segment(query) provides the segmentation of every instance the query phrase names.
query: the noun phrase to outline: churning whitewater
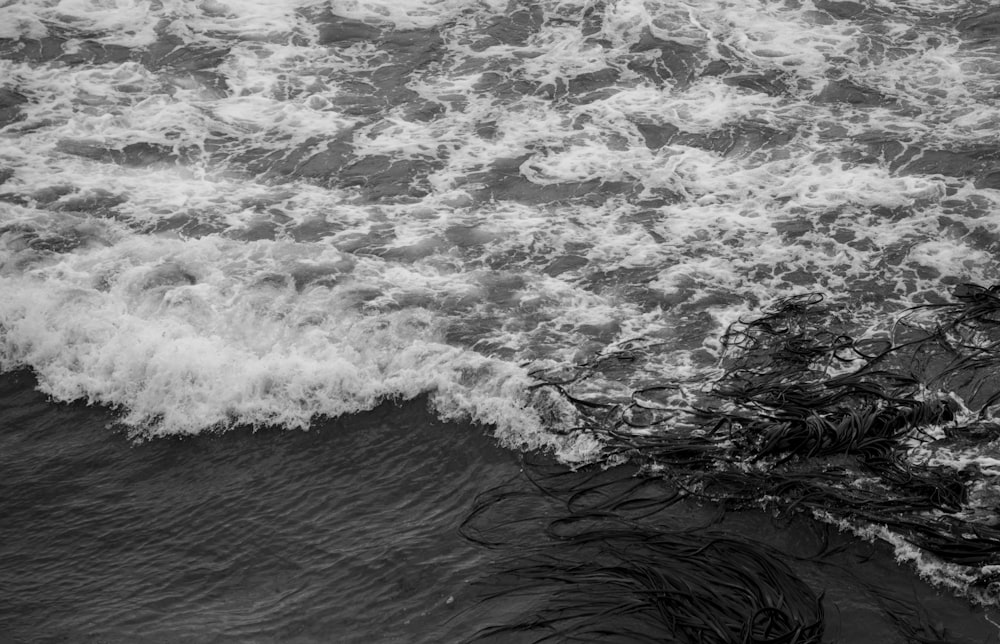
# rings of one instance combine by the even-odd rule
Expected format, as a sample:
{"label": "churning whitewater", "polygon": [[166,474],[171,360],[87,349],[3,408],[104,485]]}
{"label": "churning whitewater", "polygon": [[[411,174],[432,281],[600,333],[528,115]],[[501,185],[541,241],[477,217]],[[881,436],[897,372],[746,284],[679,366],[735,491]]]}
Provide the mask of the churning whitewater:
{"label": "churning whitewater", "polygon": [[[868,0],[558,0],[252,1],[28,0],[0,3],[0,370],[30,369],[53,401],[84,401],[116,410],[119,424],[138,440],[247,426],[307,429],[316,422],[423,396],[441,420],[474,421],[514,451],[541,450],[574,467],[632,464],[642,476],[669,480],[687,494],[746,506],[794,510],[891,545],[920,574],[980,602],[995,603],[1000,585],[1000,529],[996,527],[1000,382],[1000,217],[1000,13],[986,1]],[[800,627],[801,641],[818,641],[823,629]]]}

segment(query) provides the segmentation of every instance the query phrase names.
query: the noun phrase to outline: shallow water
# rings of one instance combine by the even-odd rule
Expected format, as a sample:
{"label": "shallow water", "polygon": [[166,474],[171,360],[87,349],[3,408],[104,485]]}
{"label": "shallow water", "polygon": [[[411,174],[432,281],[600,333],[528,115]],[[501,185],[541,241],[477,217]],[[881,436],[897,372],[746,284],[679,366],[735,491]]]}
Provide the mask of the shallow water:
{"label": "shallow water", "polygon": [[[20,372],[3,376],[0,502],[0,557],[6,578],[1,596],[3,641],[158,642],[432,642],[468,640],[481,629],[511,619],[527,608],[516,596],[481,604],[491,587],[485,575],[511,553],[486,549],[463,538],[456,528],[470,512],[475,496],[504,483],[531,490],[515,454],[499,448],[480,429],[434,420],[421,401],[388,406],[301,432],[238,429],[224,433],[132,443],[107,425],[113,419],[106,411],[77,405],[55,405],[34,391],[31,374]],[[715,528],[719,534],[739,535],[780,549],[811,588],[825,590],[826,642],[904,641],[890,615],[918,624],[922,618],[953,642],[1000,642],[997,611],[977,609],[916,579],[894,561],[890,547],[862,542],[807,520],[778,519],[761,512],[730,512]],[[544,517],[559,515],[559,503],[531,493],[504,511],[513,535],[538,541]],[[715,505],[690,503],[658,517],[675,525],[705,523],[717,518]],[[834,553],[814,562],[809,558],[823,548],[824,536]],[[508,635],[498,641],[533,641]]]}
{"label": "shallow water", "polygon": [[[16,637],[193,639],[462,639],[493,623],[520,623],[545,603],[474,594],[463,583],[499,584],[488,561],[519,553],[569,575],[577,552],[544,531],[576,512],[571,489],[546,497],[538,490],[475,516],[526,528],[491,550],[463,538],[477,497],[511,479],[529,487],[539,452],[543,463],[665,481],[684,492],[666,511],[708,518],[723,507],[737,536],[760,523],[764,542],[812,534],[814,520],[874,541],[880,555],[850,573],[890,570],[894,611],[916,618],[921,601],[933,607],[917,632],[871,617],[891,637],[938,638],[935,619],[974,642],[995,635],[976,603],[994,606],[1000,586],[1000,530],[997,526],[1000,300],[998,268],[1000,14],[988,2],[906,0],[742,2],[715,0],[315,2],[31,0],[0,6],[0,371],[7,373],[4,480],[13,591],[5,596]],[[832,568],[802,563],[784,586],[823,593],[824,637],[850,639],[874,600],[854,602]],[[765,588],[752,609],[774,617],[793,604]],[[779,555],[746,543],[742,553],[780,577]],[[673,519],[653,517],[631,527],[670,541]],[[918,576],[963,599],[936,599]],[[802,528],[767,528],[767,512]],[[755,629],[751,614],[725,627]]]}
{"label": "shallow water", "polygon": [[11,641],[67,640],[72,641],[445,641],[461,637],[446,623],[468,604],[469,582],[486,564],[486,553],[461,538],[455,530],[478,491],[519,472],[514,457],[471,428],[436,421],[419,402],[385,407],[342,421],[331,421],[306,432],[236,430],[223,434],[132,443],[107,427],[111,417],[100,409],[52,405],[32,390],[30,375],[4,376],[2,512],[5,518],[0,558],[4,562],[3,631]]}

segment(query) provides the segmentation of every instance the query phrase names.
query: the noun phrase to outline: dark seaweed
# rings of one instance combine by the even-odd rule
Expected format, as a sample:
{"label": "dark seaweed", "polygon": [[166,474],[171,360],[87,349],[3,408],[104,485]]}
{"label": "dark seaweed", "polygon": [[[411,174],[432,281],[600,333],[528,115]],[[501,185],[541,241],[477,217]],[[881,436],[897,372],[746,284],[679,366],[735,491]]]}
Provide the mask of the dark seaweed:
{"label": "dark seaweed", "polygon": [[[1000,529],[969,509],[969,488],[976,472],[913,463],[904,457],[915,441],[971,446],[996,439],[999,427],[989,418],[1000,397],[1000,287],[965,284],[954,287],[952,303],[910,308],[876,340],[849,336],[849,313],[815,293],[783,299],[758,317],[733,324],[723,336],[722,376],[682,413],[648,402],[679,387],[669,381],[635,392],[629,404],[598,403],[573,397],[573,384],[601,371],[626,368],[660,347],[633,340],[560,377],[538,373],[539,387],[572,402],[581,420],[576,430],[592,432],[605,440],[608,456],[630,464],[605,471],[553,472],[552,467],[526,461],[525,472],[556,505],[547,517],[525,517],[509,504],[531,491],[501,489],[483,497],[462,529],[467,537],[494,548],[516,546],[518,555],[503,562],[487,598],[532,595],[532,615],[482,631],[484,639],[525,633],[543,641],[819,642],[825,626],[821,599],[768,546],[702,525],[664,526],[661,512],[683,499],[702,499],[724,510],[767,507],[789,516],[818,514],[861,526],[884,526],[944,562],[971,567],[1000,564]],[[947,641],[917,610],[885,596],[883,609],[908,641]],[[519,531],[502,529],[527,522],[545,526],[545,536],[532,543],[517,543]],[[998,581],[985,574],[975,588],[995,590]],[[930,429],[943,427],[946,438],[933,438]],[[972,414],[961,415],[958,397]]]}
{"label": "dark seaweed", "polygon": [[[484,601],[515,597],[529,597],[536,610],[524,620],[483,629],[477,638],[505,640],[515,634],[530,634],[535,642],[562,641],[803,643],[819,641],[823,630],[823,613],[820,598],[783,563],[779,552],[748,539],[727,534],[703,524],[665,526],[654,517],[688,496],[682,489],[661,478],[639,476],[636,468],[591,469],[573,472],[526,462],[535,487],[529,490],[509,484],[482,496],[461,529],[468,539],[499,550],[515,546],[519,554],[502,562],[498,573],[488,580]],[[518,502],[541,492],[569,512],[555,520],[518,513]],[[523,543],[523,524],[544,525],[545,542]]]}

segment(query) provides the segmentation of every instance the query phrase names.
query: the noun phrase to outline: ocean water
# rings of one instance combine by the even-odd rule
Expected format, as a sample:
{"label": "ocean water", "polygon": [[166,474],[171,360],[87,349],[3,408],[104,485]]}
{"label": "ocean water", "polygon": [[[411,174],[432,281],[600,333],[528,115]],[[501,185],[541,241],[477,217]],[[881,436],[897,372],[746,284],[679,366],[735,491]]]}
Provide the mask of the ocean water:
{"label": "ocean water", "polygon": [[987,642],[1000,640],[1000,421],[1000,10],[980,0],[689,0],[526,1],[390,0],[7,0],[0,11],[0,641],[186,642],[497,641]]}

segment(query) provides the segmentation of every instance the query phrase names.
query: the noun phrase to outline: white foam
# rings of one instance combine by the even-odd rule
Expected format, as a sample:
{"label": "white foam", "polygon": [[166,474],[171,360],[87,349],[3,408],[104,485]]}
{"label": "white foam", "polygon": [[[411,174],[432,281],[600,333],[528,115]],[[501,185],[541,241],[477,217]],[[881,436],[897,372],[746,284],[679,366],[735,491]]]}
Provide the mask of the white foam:
{"label": "white foam", "polygon": [[[332,0],[329,5],[334,14],[345,17],[372,23],[390,24],[399,29],[408,29],[427,28],[439,25],[460,12],[467,4],[461,0]],[[490,11],[497,11],[507,4],[496,0],[486,0],[481,8]]]}
{"label": "white foam", "polygon": [[[214,238],[186,241],[134,237],[115,246],[77,253],[22,275],[4,275],[0,284],[5,295],[0,314],[4,337],[0,358],[4,371],[26,364],[37,372],[42,389],[57,400],[84,400],[123,409],[122,421],[138,436],[192,433],[239,424],[308,427],[315,418],[368,410],[383,401],[429,394],[436,409],[445,417],[460,417],[495,426],[503,443],[523,449],[556,448],[567,459],[593,458],[598,443],[583,436],[561,440],[542,428],[537,411],[526,404],[528,378],[522,368],[441,342],[442,321],[427,309],[413,308],[366,318],[346,305],[337,288],[318,286],[299,293],[287,286],[258,281],[267,274],[295,269],[288,263],[323,265],[332,276],[351,274],[356,266],[333,249],[316,249],[311,257],[300,248],[289,254],[269,243],[243,245]],[[384,276],[390,282],[399,277],[398,272]]]}
{"label": "white foam", "polygon": [[865,524],[841,519],[825,511],[814,510],[813,514],[817,519],[836,526],[842,531],[846,531],[866,540],[873,541],[877,539],[888,543],[893,548],[896,562],[913,567],[923,579],[932,584],[960,593],[982,605],[995,605],[996,597],[990,595],[986,589],[975,587],[976,582],[981,578],[989,578],[997,572],[999,567],[994,565],[964,566],[944,561],[912,544],[901,535],[882,525]]}
{"label": "white foam", "polygon": [[39,39],[47,35],[48,31],[44,23],[30,6],[23,3],[8,3],[0,8],[0,38],[14,39],[21,38]]}
{"label": "white foam", "polygon": [[[638,335],[665,343],[646,371],[601,374],[606,390],[622,396],[654,377],[709,378],[721,328],[740,315],[783,296],[819,289],[851,303],[874,291],[857,321],[860,334],[922,292],[942,292],[941,278],[986,282],[1000,276],[987,251],[959,231],[993,227],[986,216],[1000,202],[995,191],[932,164],[926,173],[891,168],[885,141],[900,141],[918,150],[961,150],[981,145],[996,130],[996,65],[984,52],[967,49],[949,26],[926,23],[923,0],[896,3],[891,16],[835,21],[808,3],[636,0],[607,3],[541,2],[543,23],[515,43],[478,43],[485,29],[506,17],[508,2],[362,1],[31,1],[2,7],[1,35],[39,38],[51,28],[85,29],[102,43],[146,47],[171,34],[197,50],[217,50],[218,66],[205,70],[147,67],[135,61],[97,65],[0,60],[0,74],[27,99],[23,119],[0,132],[0,164],[17,171],[0,188],[5,208],[2,273],[15,298],[1,305],[6,360],[37,369],[52,394],[120,406],[136,431],[193,432],[233,422],[307,425],[311,417],[365,408],[386,397],[432,392],[441,412],[496,422],[513,443],[557,445],[566,458],[596,457],[595,444],[579,433],[579,445],[542,430],[540,418],[565,418],[554,401],[528,401],[526,373],[533,368],[584,361]],[[414,69],[406,86],[444,111],[414,118],[404,104],[349,109],[357,82],[395,59],[374,40],[318,46],[316,17],[333,14],[388,29],[433,29],[433,61]],[[427,196],[379,202],[356,187],[337,187],[338,161],[314,178],[284,176],[334,140],[353,147],[348,163],[368,157],[430,161]],[[657,54],[630,50],[651,37],[687,47],[691,76],[658,82],[628,67]],[[879,94],[862,104],[822,98],[829,80],[849,81]],[[153,145],[153,163],[116,164],[113,152],[135,144]],[[573,77],[607,71],[606,86],[584,96],[573,94]],[[621,182],[623,195],[584,196],[577,182]],[[649,148],[639,126],[679,133],[657,149]],[[584,37],[579,27],[584,10],[602,11],[597,32]],[[736,76],[781,81],[770,94],[733,81]],[[516,175],[509,193],[492,203],[488,191],[502,175]],[[274,153],[288,163],[267,173],[246,161]],[[84,198],[106,198],[108,205],[66,213]],[[698,76],[711,61],[726,61],[733,69]],[[957,222],[950,236],[940,234],[944,214]],[[57,343],[80,344],[60,355]]]}

